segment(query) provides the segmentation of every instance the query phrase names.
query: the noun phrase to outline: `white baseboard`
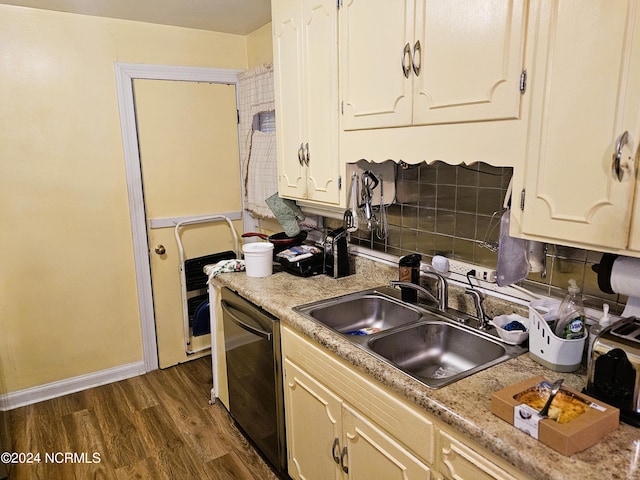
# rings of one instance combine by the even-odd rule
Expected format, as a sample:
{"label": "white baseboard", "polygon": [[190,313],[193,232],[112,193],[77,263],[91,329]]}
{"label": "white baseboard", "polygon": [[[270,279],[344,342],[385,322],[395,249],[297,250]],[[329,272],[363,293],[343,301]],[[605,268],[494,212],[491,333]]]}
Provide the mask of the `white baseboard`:
{"label": "white baseboard", "polygon": [[84,390],[98,386],[122,380],[144,374],[146,372],[143,360],[104,370],[45,384],[42,385],[0,395],[0,410],[5,411]]}

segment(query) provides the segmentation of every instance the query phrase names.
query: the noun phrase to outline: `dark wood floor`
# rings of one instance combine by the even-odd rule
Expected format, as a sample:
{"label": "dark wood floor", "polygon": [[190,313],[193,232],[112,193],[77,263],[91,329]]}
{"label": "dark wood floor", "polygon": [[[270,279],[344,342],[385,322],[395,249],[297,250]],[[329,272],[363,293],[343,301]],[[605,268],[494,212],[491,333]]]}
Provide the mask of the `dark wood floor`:
{"label": "dark wood floor", "polygon": [[[205,357],[178,366],[13,410],[9,416],[12,451],[40,453],[40,463],[11,466],[10,480],[55,479],[114,479],[187,480],[191,479],[232,480],[268,480],[277,478],[233,424],[226,410],[219,402],[214,405],[208,403],[212,381],[210,357]],[[64,458],[67,451],[76,456]],[[95,454],[100,463],[92,463]]]}

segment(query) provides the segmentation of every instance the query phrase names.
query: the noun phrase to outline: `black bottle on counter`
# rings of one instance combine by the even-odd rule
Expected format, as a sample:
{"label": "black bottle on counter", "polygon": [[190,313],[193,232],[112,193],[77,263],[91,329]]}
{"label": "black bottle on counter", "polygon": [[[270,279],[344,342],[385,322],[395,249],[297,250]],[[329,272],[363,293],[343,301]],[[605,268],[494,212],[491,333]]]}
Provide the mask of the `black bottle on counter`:
{"label": "black bottle on counter", "polygon": [[[420,254],[412,254],[401,257],[399,260],[399,281],[409,282],[418,285],[420,284],[420,264],[422,258]],[[408,288],[401,288],[401,297],[404,302],[417,303],[418,295],[417,290]]]}

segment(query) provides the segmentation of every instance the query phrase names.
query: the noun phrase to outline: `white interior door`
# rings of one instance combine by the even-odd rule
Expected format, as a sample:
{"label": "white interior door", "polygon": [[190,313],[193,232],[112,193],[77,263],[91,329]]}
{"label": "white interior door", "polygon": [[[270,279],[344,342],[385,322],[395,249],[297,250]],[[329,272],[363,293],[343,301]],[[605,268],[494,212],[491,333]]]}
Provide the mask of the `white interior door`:
{"label": "white interior door", "polygon": [[[185,343],[182,287],[180,279],[180,256],[174,233],[175,222],[192,217],[219,213],[240,212],[242,208],[238,147],[235,85],[136,79],[134,83],[134,96],[144,203],[148,229],[148,239],[159,365],[163,368],[209,353],[206,349],[211,343],[210,335],[191,337],[189,346]],[[234,238],[226,222],[182,226],[180,235],[187,259],[235,249]],[[188,292],[188,296],[204,295],[203,301],[207,300],[205,292]],[[187,355],[187,350],[200,353]],[[235,228],[242,230],[239,222]]]}

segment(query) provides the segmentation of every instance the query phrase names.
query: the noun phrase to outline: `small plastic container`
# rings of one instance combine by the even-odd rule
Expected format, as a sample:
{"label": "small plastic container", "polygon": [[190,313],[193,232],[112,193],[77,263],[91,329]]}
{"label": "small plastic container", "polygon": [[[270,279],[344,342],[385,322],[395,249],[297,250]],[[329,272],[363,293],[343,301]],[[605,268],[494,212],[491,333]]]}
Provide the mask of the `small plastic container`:
{"label": "small plastic container", "polygon": [[[505,343],[513,345],[518,345],[525,341],[529,336],[529,319],[516,314],[511,314],[507,315],[503,315],[497,316],[491,321],[496,328],[498,334]],[[513,321],[519,321],[526,329],[525,331],[519,330],[505,330],[503,327]]]}
{"label": "small plastic container", "polygon": [[576,339],[564,339],[557,337],[541,314],[534,309],[529,307],[529,356],[538,363],[554,371],[563,372],[572,372],[580,368],[582,362],[583,352],[588,335],[586,331],[583,337]]}
{"label": "small plastic container", "polygon": [[246,275],[249,277],[265,277],[271,275],[273,271],[273,253],[274,245],[270,243],[260,242],[254,242],[243,245],[243,251],[245,262]]}

